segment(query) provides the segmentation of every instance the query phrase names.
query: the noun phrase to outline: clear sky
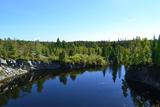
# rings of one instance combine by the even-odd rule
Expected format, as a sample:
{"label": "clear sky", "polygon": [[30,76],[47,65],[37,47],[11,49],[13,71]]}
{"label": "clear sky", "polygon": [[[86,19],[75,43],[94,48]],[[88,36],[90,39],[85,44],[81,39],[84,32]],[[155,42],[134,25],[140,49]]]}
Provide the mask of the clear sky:
{"label": "clear sky", "polygon": [[57,37],[64,40],[68,41],[79,40],[108,40],[127,39],[132,38],[138,36],[152,38],[154,34],[156,35],[160,34],[160,0],[0,0],[0,38],[7,38],[7,37],[19,39],[32,40],[44,40],[55,41]]}

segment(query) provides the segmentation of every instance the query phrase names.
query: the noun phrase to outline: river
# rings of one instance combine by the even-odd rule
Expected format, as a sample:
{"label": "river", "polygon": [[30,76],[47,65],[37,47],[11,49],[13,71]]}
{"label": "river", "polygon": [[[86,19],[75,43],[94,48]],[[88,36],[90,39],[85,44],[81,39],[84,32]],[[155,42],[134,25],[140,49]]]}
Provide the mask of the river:
{"label": "river", "polygon": [[17,80],[9,84],[10,85],[4,93],[1,88],[0,102],[0,106],[5,107],[142,107],[159,106],[160,105],[158,94],[153,95],[153,93],[147,90],[139,84],[128,83],[124,78],[126,70],[124,65],[119,66],[111,66],[106,68],[96,69],[81,70],[69,71],[46,71],[46,73],[38,73],[26,76],[21,77]]}

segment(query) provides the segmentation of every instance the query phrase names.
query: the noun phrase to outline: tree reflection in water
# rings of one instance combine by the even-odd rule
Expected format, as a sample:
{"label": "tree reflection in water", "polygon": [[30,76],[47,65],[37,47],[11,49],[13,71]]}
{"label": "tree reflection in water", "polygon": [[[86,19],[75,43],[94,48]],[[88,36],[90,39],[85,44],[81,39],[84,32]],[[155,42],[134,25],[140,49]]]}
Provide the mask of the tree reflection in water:
{"label": "tree reflection in water", "polygon": [[[5,82],[1,84],[4,84],[0,86],[0,93],[1,91],[0,100],[0,106],[8,105],[6,104],[10,101],[9,100],[19,99],[28,95],[31,93],[34,84],[35,85],[37,86],[37,92],[41,93],[43,90],[44,83],[49,79],[56,79],[54,78],[58,77],[60,83],[61,83],[66,86],[68,82],[69,77],[72,81],[76,81],[76,80],[78,76],[83,74],[86,70],[83,70],[63,72],[59,71],[49,72],[48,71],[44,72],[33,72],[31,73],[12,80],[8,80]],[[103,77],[105,78],[108,72],[112,73],[112,78],[114,83],[115,83],[117,78],[121,79],[122,78],[123,78],[121,82],[121,87],[124,98],[131,97],[133,102],[135,106],[140,107],[147,107],[154,106],[159,107],[160,105],[160,92],[154,90],[145,86],[144,86],[141,84],[134,83],[130,81],[126,81],[125,78],[122,77],[122,70],[124,66],[112,65],[114,66],[111,66],[106,69],[101,69],[87,70],[89,72],[102,72]]]}
{"label": "tree reflection in water", "polygon": [[129,93],[130,93],[132,100],[136,107],[160,107],[160,92],[157,90],[156,90],[149,86],[143,84],[130,81],[126,80],[122,80],[122,89],[124,97],[127,97]]}

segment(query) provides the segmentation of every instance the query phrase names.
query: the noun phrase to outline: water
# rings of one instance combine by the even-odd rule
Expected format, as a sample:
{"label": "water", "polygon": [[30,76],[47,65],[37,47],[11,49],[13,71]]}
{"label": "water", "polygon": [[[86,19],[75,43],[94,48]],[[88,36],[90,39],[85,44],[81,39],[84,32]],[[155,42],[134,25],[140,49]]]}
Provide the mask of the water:
{"label": "water", "polygon": [[[149,97],[142,94],[146,91],[138,92],[134,90],[138,90],[131,87],[135,87],[135,85],[130,83],[131,84],[129,87],[127,82],[124,78],[126,71],[124,65],[117,67],[109,67],[105,69],[84,70],[80,71],[66,71],[62,73],[56,72],[55,71],[51,72],[41,73],[25,76],[13,82],[10,87],[7,91],[0,95],[0,106],[9,107],[135,107],[135,106],[139,107],[155,105],[160,104],[155,96],[151,96]],[[151,92],[147,91],[147,95]],[[137,89],[139,90],[141,91],[141,89]]]}

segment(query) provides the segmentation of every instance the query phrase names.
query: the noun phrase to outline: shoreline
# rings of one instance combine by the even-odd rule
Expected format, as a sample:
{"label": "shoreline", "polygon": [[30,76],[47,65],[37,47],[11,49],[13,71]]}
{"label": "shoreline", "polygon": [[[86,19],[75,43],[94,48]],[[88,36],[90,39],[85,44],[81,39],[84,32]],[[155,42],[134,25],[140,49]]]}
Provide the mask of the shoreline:
{"label": "shoreline", "polygon": [[[71,63],[67,63],[63,62],[55,61],[49,63],[49,62],[31,61],[21,60],[17,60],[9,59],[7,60],[0,58],[1,59],[0,68],[0,82],[4,81],[7,79],[12,78],[10,79],[15,78],[19,76],[27,74],[27,73],[41,71],[46,72],[43,70],[63,70],[65,71],[70,70],[74,70],[90,68],[105,67],[109,65],[101,65],[95,64],[89,65],[82,63],[74,63],[76,64]],[[160,74],[159,65],[151,64],[147,64],[143,65],[131,65],[127,70],[125,77],[126,80],[133,81],[135,82],[144,84],[149,85],[158,89],[159,91],[160,89],[160,79],[158,79],[160,76]]]}
{"label": "shoreline", "polygon": [[74,63],[76,64],[62,62],[58,61],[49,62],[35,61],[18,60],[8,59],[7,60],[0,58],[0,82],[3,81],[4,81],[9,78],[13,78],[20,75],[25,75],[27,73],[39,71],[46,70],[56,70],[60,69],[65,70],[73,70],[85,68],[101,67],[108,66],[106,65],[101,65],[95,64],[89,65],[81,63]]}

